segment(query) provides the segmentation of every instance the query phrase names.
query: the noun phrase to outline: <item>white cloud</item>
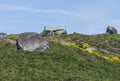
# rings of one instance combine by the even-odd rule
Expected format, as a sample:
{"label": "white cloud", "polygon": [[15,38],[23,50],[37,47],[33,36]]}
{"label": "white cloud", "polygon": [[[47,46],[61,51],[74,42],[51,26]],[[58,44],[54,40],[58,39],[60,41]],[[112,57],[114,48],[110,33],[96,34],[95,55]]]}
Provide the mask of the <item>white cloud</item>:
{"label": "white cloud", "polygon": [[[111,18],[111,13],[112,15],[114,11],[119,11],[118,9],[110,8],[104,8],[100,6],[101,7],[97,7],[83,8],[76,8],[76,10],[70,11],[55,9],[39,9],[27,7],[20,6],[8,5],[0,5],[0,10],[15,11],[20,11],[31,12],[38,13],[53,14],[62,15],[68,16],[68,17],[72,19],[70,21],[68,20],[71,26],[72,25],[74,27],[75,24],[75,27],[79,27],[75,29],[76,28],[69,29],[72,31],[74,30],[79,32],[78,28],[79,29],[82,29],[78,26],[84,27],[81,32],[83,31],[83,32],[91,34],[91,33],[104,32],[105,29],[107,25],[113,25],[113,26],[117,24],[119,24],[119,19],[120,21],[119,17],[118,19],[114,18],[115,19]],[[72,22],[73,24],[71,24]]]}
{"label": "white cloud", "polygon": [[[94,14],[96,13],[92,13],[87,11],[83,9],[82,9],[79,11],[73,11],[75,10],[70,11],[57,9],[39,9],[27,7],[20,6],[8,5],[0,5],[0,10],[14,11],[24,11],[28,12],[41,13],[46,13],[59,14],[68,16],[72,18],[83,19],[90,18],[96,15]],[[88,14],[89,12],[89,16]]]}
{"label": "white cloud", "polygon": [[60,14],[67,15],[68,16],[73,15],[73,14],[67,11],[54,9],[37,9],[26,7],[19,6],[7,5],[0,5],[0,10],[4,10],[17,11],[25,11],[39,13],[51,13]]}
{"label": "white cloud", "polygon": [[[41,13],[46,13],[55,14],[59,14],[63,15],[68,16],[71,18],[73,18],[82,20],[86,20],[89,19],[87,20],[91,19],[100,18],[106,15],[102,10],[97,10],[99,9],[94,8],[96,9],[90,9],[92,8],[88,9],[84,9],[84,8],[80,10],[75,11],[75,10],[68,11],[64,10],[54,9],[39,9],[27,7],[20,6],[8,5],[0,5],[0,10],[16,11],[24,11],[28,12]],[[102,14],[101,12],[102,11]]]}

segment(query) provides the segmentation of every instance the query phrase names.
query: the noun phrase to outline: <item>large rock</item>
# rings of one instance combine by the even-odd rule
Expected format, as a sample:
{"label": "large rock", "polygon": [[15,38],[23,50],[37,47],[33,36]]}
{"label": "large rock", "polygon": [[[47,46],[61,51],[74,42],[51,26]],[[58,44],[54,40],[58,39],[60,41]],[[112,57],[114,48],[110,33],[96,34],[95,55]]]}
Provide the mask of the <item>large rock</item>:
{"label": "large rock", "polygon": [[6,37],[8,35],[5,33],[0,32],[0,38]]}
{"label": "large rock", "polygon": [[13,44],[16,44],[16,40],[8,39],[6,39],[6,42]]}
{"label": "large rock", "polygon": [[112,26],[107,26],[106,33],[113,34],[117,34],[117,30]]}
{"label": "large rock", "polygon": [[18,39],[16,43],[16,46],[18,50],[22,50],[33,51],[45,51],[49,50],[49,45],[47,41],[39,34],[34,32],[24,32],[26,33],[22,33],[20,34]]}

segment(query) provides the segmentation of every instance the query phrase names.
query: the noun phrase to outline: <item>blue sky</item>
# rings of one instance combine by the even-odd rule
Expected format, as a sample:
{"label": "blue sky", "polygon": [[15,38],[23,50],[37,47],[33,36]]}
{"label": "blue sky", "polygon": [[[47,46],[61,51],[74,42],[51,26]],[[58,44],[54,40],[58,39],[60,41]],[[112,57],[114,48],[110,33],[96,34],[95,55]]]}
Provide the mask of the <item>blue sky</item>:
{"label": "blue sky", "polygon": [[108,26],[113,26],[118,30],[118,34],[120,30],[119,26],[120,22],[120,0],[0,0],[0,32],[4,32],[10,34],[26,32],[36,32],[40,33],[43,29],[45,25],[47,28],[56,27],[63,28],[67,30],[69,34],[75,32],[85,34],[98,34],[105,33],[107,25]]}

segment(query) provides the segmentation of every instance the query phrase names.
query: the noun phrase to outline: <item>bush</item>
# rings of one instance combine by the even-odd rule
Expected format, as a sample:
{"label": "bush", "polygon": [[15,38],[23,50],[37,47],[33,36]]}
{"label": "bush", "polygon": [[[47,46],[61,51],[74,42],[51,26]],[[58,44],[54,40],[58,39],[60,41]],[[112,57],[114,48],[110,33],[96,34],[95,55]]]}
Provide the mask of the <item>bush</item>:
{"label": "bush", "polygon": [[16,35],[10,35],[6,37],[9,39],[15,40],[18,39],[18,36]]}
{"label": "bush", "polygon": [[42,33],[42,36],[47,36],[48,32],[49,31],[44,30]]}

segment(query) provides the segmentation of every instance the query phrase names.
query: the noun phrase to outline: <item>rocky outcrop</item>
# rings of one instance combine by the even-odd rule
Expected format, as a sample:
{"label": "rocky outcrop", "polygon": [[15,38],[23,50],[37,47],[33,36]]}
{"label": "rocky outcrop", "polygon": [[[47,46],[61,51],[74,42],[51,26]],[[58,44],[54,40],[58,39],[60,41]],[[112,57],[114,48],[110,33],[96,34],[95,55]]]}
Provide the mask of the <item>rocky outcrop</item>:
{"label": "rocky outcrop", "polygon": [[95,51],[97,49],[94,47],[90,46],[88,47],[84,50],[91,51]]}
{"label": "rocky outcrop", "polygon": [[16,44],[16,40],[8,39],[6,39],[5,42],[13,44]]}
{"label": "rocky outcrop", "polygon": [[9,34],[11,35],[7,35],[6,40],[6,42],[13,44],[16,44],[16,39],[18,39],[19,34]]}
{"label": "rocky outcrop", "polygon": [[24,32],[26,33],[21,33],[19,36],[18,40],[16,42],[16,46],[18,50],[22,50],[33,51],[45,51],[49,50],[49,45],[47,41],[39,34],[34,32]]}
{"label": "rocky outcrop", "polygon": [[111,34],[117,34],[117,30],[112,26],[107,26],[106,33]]}
{"label": "rocky outcrop", "polygon": [[0,38],[6,37],[8,35],[5,33],[0,33]]}

